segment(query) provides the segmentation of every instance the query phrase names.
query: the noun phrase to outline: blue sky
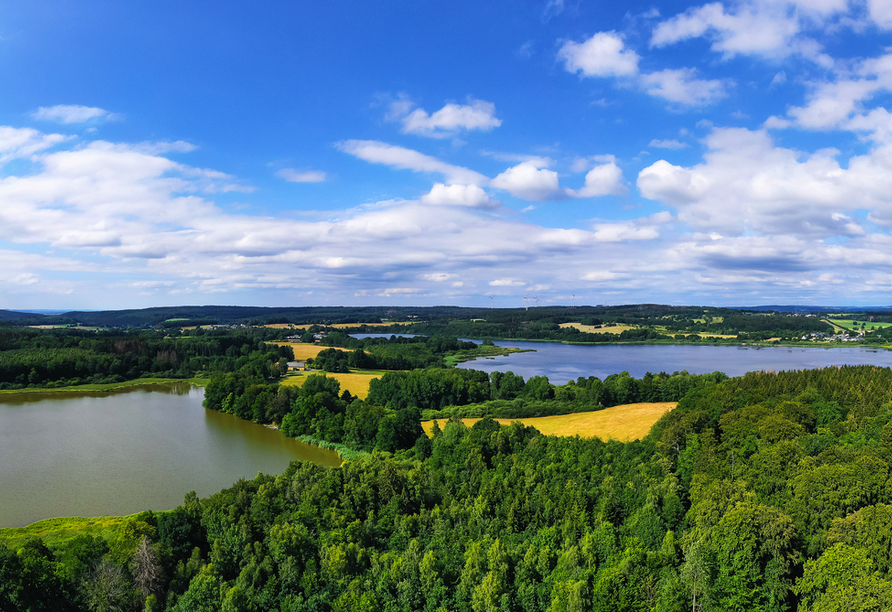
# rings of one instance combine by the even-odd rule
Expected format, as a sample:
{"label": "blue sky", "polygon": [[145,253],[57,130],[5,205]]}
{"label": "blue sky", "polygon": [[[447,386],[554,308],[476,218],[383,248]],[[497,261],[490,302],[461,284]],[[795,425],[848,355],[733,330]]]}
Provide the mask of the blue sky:
{"label": "blue sky", "polygon": [[892,305],[892,99],[892,2],[831,0],[627,3],[560,0],[427,3],[395,1],[379,3],[0,1],[0,308],[128,308],[180,304],[313,305],[391,304],[520,307],[537,297],[541,305],[651,303],[722,305],[788,304]]}

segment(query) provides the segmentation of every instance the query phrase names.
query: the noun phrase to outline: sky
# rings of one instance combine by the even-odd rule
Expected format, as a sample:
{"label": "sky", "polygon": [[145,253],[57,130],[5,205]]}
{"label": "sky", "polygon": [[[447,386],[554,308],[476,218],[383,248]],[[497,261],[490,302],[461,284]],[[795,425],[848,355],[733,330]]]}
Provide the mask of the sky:
{"label": "sky", "polygon": [[455,305],[498,308],[641,303],[730,306],[773,304],[876,306],[892,304],[892,14],[892,0],[752,0],[736,2],[622,2],[558,0],[326,2],[0,0],[0,309],[114,309],[193,304],[276,306],[351,305]]}

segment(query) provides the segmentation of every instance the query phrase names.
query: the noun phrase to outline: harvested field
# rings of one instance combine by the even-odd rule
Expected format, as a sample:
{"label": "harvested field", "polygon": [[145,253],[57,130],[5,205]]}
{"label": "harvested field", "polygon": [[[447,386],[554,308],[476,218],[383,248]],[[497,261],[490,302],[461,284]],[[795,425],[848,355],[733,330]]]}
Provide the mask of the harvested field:
{"label": "harvested field", "polygon": [[314,344],[283,342],[275,342],[274,344],[281,346],[291,346],[294,353],[295,360],[300,361],[316,357],[320,351],[330,348],[335,348],[338,350],[348,351],[351,349],[347,349],[335,347],[330,347]]}
{"label": "harvested field", "polygon": [[[598,437],[604,440],[612,439],[622,441],[638,440],[648,434],[654,423],[667,412],[675,407],[677,402],[640,403],[617,406],[598,411],[543,417],[519,419],[495,419],[501,424],[506,425],[516,420],[528,426],[532,426],[545,435],[592,437]],[[434,421],[423,421],[422,426],[429,436]],[[466,425],[470,426],[481,419],[463,419]],[[446,422],[440,422],[440,428],[444,427]]]}
{"label": "harvested field", "polygon": [[372,379],[381,377],[384,373],[383,371],[365,371],[346,373],[314,372],[302,372],[290,375],[281,380],[281,384],[301,386],[308,376],[315,374],[323,374],[331,378],[337,379],[340,383],[340,388],[342,394],[346,389],[354,396],[364,399],[368,396],[369,383]]}

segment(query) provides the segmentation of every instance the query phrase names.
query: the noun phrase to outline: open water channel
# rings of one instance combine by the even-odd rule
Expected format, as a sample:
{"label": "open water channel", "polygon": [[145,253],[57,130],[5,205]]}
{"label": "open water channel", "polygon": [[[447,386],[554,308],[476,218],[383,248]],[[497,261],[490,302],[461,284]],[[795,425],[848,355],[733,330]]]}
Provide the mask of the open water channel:
{"label": "open water channel", "polygon": [[[56,516],[124,515],[150,509],[170,509],[180,504],[188,490],[206,496],[260,472],[275,474],[283,472],[292,459],[307,460],[329,466],[341,462],[334,452],[306,445],[265,427],[202,407],[203,390],[186,385],[142,387],[116,393],[91,395],[66,393],[0,395],[0,527],[13,527]],[[467,362],[459,366],[487,371],[510,370],[526,378],[545,374],[555,385],[587,376],[605,377],[625,370],[637,378],[649,372],[687,371],[695,374],[720,370],[733,377],[755,370],[790,370],[841,365],[869,364],[892,367],[892,351],[849,347],[826,348],[671,346],[581,346],[550,343],[496,342],[500,345],[536,351]]]}

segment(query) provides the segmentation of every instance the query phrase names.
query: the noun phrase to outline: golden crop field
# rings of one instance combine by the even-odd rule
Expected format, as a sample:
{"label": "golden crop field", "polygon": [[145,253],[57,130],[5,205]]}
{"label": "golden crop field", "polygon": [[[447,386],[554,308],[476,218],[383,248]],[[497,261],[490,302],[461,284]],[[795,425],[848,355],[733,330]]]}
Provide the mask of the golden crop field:
{"label": "golden crop field", "polygon": [[331,378],[337,379],[340,383],[340,387],[341,393],[346,390],[350,392],[353,396],[363,399],[367,398],[370,381],[374,378],[380,378],[385,372],[369,371],[360,371],[362,372],[341,373],[319,372],[300,372],[295,374],[291,374],[281,380],[280,384],[301,386],[308,376],[315,374],[323,374]]}
{"label": "golden crop field", "polygon": [[309,358],[315,358],[320,351],[330,348],[335,348],[339,350],[347,351],[351,350],[337,347],[330,347],[313,344],[286,342],[275,342],[274,344],[281,346],[291,346],[294,353],[295,360],[299,361],[303,361]]}
{"label": "golden crop field", "polygon": [[637,328],[636,326],[623,324],[611,325],[604,325],[600,327],[589,325],[585,325],[578,323],[569,322],[571,323],[563,323],[559,325],[562,328],[573,327],[582,332],[589,333],[605,333],[618,334],[624,331]]}
{"label": "golden crop field", "polygon": [[[590,333],[606,333],[619,334],[624,331],[637,328],[636,326],[623,324],[597,327],[589,325],[584,325],[580,323],[574,323],[564,323],[560,324],[561,328],[573,327],[583,332]],[[732,338],[736,338],[736,335],[704,333],[695,332],[702,337]],[[653,330],[663,334],[671,334],[665,326],[655,326]]]}
{"label": "golden crop field", "polygon": [[[617,406],[598,411],[522,419],[495,419],[501,424],[506,425],[516,420],[527,426],[532,426],[545,435],[592,437],[598,437],[604,440],[628,441],[642,438],[647,435],[654,424],[661,417],[676,406],[677,402],[640,403]],[[434,421],[423,421],[422,426],[429,436]],[[464,423],[470,427],[480,419],[463,419]],[[446,422],[440,422],[440,428],[444,427]]]}

